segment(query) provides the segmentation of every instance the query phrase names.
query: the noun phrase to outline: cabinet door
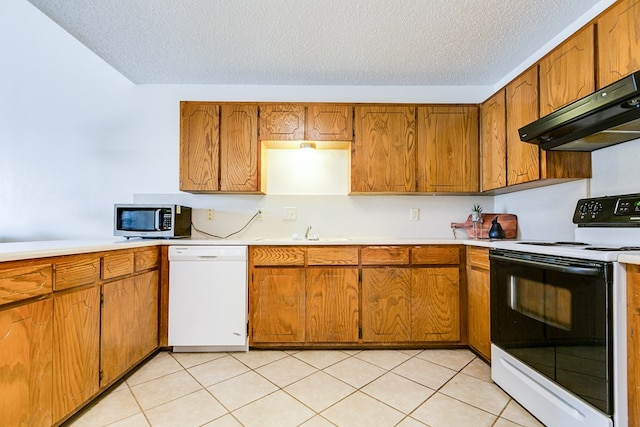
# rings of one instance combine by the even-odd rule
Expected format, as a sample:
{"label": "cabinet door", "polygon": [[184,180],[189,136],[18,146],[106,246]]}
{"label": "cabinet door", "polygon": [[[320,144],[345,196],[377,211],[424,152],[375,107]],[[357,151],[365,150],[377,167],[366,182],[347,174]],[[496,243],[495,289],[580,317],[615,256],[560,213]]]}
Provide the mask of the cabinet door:
{"label": "cabinet door", "polygon": [[598,89],[602,88],[635,71],[640,69],[640,20],[640,0],[618,0],[615,5],[600,16],[597,21],[598,67]]}
{"label": "cabinet door", "polygon": [[360,106],[355,108],[355,139],[352,153],[351,192],[410,192],[415,191],[415,173],[416,163],[415,140],[415,107],[385,106]]}
{"label": "cabinet door", "polygon": [[506,107],[505,90],[502,89],[482,104],[480,108],[481,116],[480,128],[481,160],[481,191],[486,191],[499,188],[503,188],[507,185],[506,120]]}
{"label": "cabinet door", "polygon": [[255,192],[260,190],[259,175],[259,163],[260,155],[258,141],[258,105],[240,105],[230,104],[221,106],[220,139],[220,190],[234,192]]}
{"label": "cabinet door", "polygon": [[[572,102],[590,94],[595,90],[594,27],[591,25],[580,31],[559,46],[541,60],[539,66],[540,116],[544,116]],[[588,178],[591,174],[591,153],[585,152],[573,152],[551,151],[541,150],[540,155],[540,179],[567,178]]]}
{"label": "cabinet door", "polygon": [[211,103],[201,102],[181,102],[180,129],[180,190],[185,191],[205,192],[219,190],[219,106]]}
{"label": "cabinet door", "polygon": [[411,270],[407,268],[387,267],[379,268],[362,268],[362,342],[406,342],[410,340],[411,334]]}
{"label": "cabinet door", "polygon": [[477,192],[479,176],[478,111],[477,106],[427,106],[418,108],[417,183],[417,192]]}
{"label": "cabinet door", "polygon": [[533,181],[540,179],[540,171],[539,166],[540,160],[539,149],[537,145],[520,141],[518,129],[530,123],[538,118],[538,80],[537,67],[533,67],[515,79],[506,86],[507,126],[507,185],[511,185]]}
{"label": "cabinet door", "polygon": [[53,399],[54,421],[59,420],[80,406],[98,393],[99,389],[99,356],[100,334],[100,290],[97,285],[91,288],[67,294],[54,296],[53,386],[54,390]]}
{"label": "cabinet door", "polygon": [[102,285],[103,301],[101,319],[101,373],[100,386],[104,387],[110,384],[131,366],[133,358],[131,348],[132,335],[136,320],[135,313],[135,279],[131,277]]}
{"label": "cabinet door", "polygon": [[53,330],[52,326],[53,308],[52,298],[0,311],[0,391],[0,419],[3,426],[52,426],[52,342]]}
{"label": "cabinet door", "polygon": [[478,351],[488,360],[491,356],[490,341],[489,270],[489,264],[488,249],[482,248],[474,248],[468,247],[467,250],[468,316],[468,337],[469,345]]}
{"label": "cabinet door", "polygon": [[443,268],[413,268],[411,276],[411,341],[460,341],[460,311],[459,272],[457,267],[445,267]]}
{"label": "cabinet door", "polygon": [[159,272],[156,270],[135,276],[134,281],[135,288],[134,293],[134,304],[135,322],[132,326],[134,335],[132,342],[132,363],[138,362],[158,348],[158,310]]}
{"label": "cabinet door", "polygon": [[353,138],[353,107],[346,105],[318,104],[312,104],[307,107],[306,139],[318,141],[351,141]]}
{"label": "cabinet door", "polygon": [[342,342],[357,343],[358,339],[358,269],[343,267],[315,267],[307,269],[306,280],[306,342],[326,342],[338,343]]}
{"label": "cabinet door", "polygon": [[627,265],[627,337],[628,403],[629,413],[628,426],[634,426],[640,425],[640,317],[640,266],[636,265]]}
{"label": "cabinet door", "polygon": [[305,342],[305,268],[255,268],[253,272],[249,298],[250,306],[251,334],[252,342],[292,343],[293,342]]}
{"label": "cabinet door", "polygon": [[594,37],[594,31],[593,26],[588,26],[563,43],[542,59],[539,63],[539,78],[540,116],[544,116],[576,100],[592,93],[595,89]]}
{"label": "cabinet door", "polygon": [[260,140],[303,140],[305,135],[305,107],[302,105],[286,104],[279,104],[275,105],[260,105]]}

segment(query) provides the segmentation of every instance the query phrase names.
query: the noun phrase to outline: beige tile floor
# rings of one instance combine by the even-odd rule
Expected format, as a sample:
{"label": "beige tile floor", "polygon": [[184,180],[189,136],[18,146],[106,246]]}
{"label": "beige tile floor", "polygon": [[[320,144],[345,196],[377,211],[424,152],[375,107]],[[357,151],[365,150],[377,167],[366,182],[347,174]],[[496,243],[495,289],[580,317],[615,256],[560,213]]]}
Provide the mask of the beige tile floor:
{"label": "beige tile floor", "polygon": [[72,427],[95,426],[125,427],[142,426],[212,427],[251,426],[298,426],[311,427],[332,426],[357,427],[398,426],[402,427],[489,426],[501,427],[542,425],[491,381],[489,366],[468,350],[380,350],[348,351],[334,350],[266,351],[253,350],[247,353],[180,353],[160,352],[92,406],[68,422]]}

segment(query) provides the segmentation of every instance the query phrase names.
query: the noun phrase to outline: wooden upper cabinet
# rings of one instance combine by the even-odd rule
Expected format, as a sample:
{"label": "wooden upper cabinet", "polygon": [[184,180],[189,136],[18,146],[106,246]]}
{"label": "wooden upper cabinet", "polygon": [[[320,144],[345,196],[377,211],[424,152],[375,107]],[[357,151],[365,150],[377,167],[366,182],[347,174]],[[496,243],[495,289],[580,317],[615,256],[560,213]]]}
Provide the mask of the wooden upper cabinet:
{"label": "wooden upper cabinet", "polygon": [[[540,116],[545,116],[574,101],[593,93],[595,89],[595,31],[593,25],[589,25],[568,39],[541,60],[539,64]],[[587,178],[591,176],[591,154],[587,152],[570,152],[541,150],[540,155],[540,179],[562,179]]]}
{"label": "wooden upper cabinet", "polygon": [[383,192],[402,193],[415,191],[415,175],[416,161],[415,140],[416,136],[415,121],[416,108],[401,106],[356,106],[355,111],[355,140],[352,150],[351,192]]}
{"label": "wooden upper cabinet", "polygon": [[519,184],[540,179],[539,164],[540,160],[539,149],[537,145],[520,141],[518,129],[523,126],[528,124],[539,118],[538,111],[538,73],[537,67],[532,67],[511,82],[506,87],[506,115],[507,137],[507,185]]}
{"label": "wooden upper cabinet", "polygon": [[318,104],[312,104],[307,107],[306,120],[306,139],[318,141],[351,141],[353,138],[353,107],[348,105]]}
{"label": "wooden upper cabinet", "polygon": [[576,100],[593,93],[595,88],[594,37],[594,27],[590,25],[580,31],[564,42],[541,60],[539,64],[539,82],[540,116],[544,116]]}
{"label": "wooden upper cabinet", "polygon": [[505,187],[507,183],[506,122],[506,105],[505,90],[503,88],[482,104],[480,108],[480,153],[481,191],[486,191]]}
{"label": "wooden upper cabinet", "polygon": [[219,166],[218,162],[219,156],[219,106],[211,103],[203,102],[186,102],[181,102],[180,129],[180,190],[197,192],[216,191],[219,186]]}
{"label": "wooden upper cabinet", "polygon": [[259,161],[260,157],[258,138],[258,105],[250,105],[226,104],[221,106],[220,131],[220,190],[232,192],[251,192],[260,191]]}
{"label": "wooden upper cabinet", "polygon": [[478,123],[478,108],[474,106],[424,106],[418,108],[417,178],[417,192],[478,192],[479,164]]}
{"label": "wooden upper cabinet", "polygon": [[598,47],[597,51],[598,65],[598,89],[602,88],[635,71],[640,70],[640,0],[618,0],[616,4],[600,16],[597,21],[597,39]]}
{"label": "wooden upper cabinet", "polygon": [[260,115],[259,124],[260,132],[259,136],[261,140],[271,140],[280,141],[285,140],[290,141],[303,140],[305,136],[305,106],[293,104],[266,104],[260,106]]}

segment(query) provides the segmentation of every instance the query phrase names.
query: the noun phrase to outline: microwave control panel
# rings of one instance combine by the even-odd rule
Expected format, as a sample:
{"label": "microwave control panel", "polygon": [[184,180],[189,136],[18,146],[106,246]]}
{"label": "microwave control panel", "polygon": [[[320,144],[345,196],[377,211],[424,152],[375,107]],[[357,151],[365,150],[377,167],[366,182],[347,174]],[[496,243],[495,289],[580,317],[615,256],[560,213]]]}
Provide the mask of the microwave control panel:
{"label": "microwave control panel", "polygon": [[596,198],[580,199],[577,204],[572,221],[580,227],[596,226],[601,227],[631,227],[640,226],[640,194],[629,194],[620,196],[608,196]]}

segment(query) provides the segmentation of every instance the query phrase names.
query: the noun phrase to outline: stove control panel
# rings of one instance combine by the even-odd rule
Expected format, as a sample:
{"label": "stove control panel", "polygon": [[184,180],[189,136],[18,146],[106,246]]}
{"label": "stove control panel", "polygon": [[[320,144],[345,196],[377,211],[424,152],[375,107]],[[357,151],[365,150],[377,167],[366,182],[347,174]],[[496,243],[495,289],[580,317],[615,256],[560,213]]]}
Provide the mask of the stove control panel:
{"label": "stove control panel", "polygon": [[640,226],[640,194],[627,194],[629,195],[612,196],[608,196],[596,198],[580,199],[577,204],[572,221],[582,227],[590,226],[632,227]]}

